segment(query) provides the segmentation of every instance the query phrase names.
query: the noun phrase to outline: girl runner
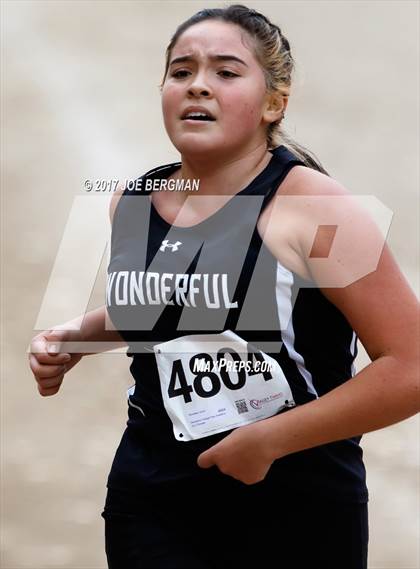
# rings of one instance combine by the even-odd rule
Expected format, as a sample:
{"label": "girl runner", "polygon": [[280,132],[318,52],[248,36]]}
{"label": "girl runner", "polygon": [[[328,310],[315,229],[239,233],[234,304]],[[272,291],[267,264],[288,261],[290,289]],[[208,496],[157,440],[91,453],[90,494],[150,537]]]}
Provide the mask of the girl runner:
{"label": "girl runner", "polygon": [[[128,393],[128,422],[110,472],[104,512],[107,560],[110,569],[259,567],[359,569],[367,568],[368,532],[368,495],[360,440],[362,434],[397,422],[418,412],[416,369],[418,354],[415,340],[418,304],[373,222],[342,185],[330,177],[314,157],[287,137],[281,127],[288,101],[293,63],[289,42],[278,27],[261,14],[242,5],[201,11],[179,26],[169,45],[162,87],[162,105],[165,127],[182,160],[153,169],[114,196],[111,203],[112,235],[106,305],[71,323],[34,337],[30,362],[42,396],[57,393],[65,374],[84,354],[46,354],[51,341],[126,341],[135,385]],[[373,362],[357,374],[354,368],[358,337]],[[105,319],[108,314],[117,330],[106,332]],[[186,191],[151,191],[171,185]],[[190,189],[198,179],[199,191]]]}

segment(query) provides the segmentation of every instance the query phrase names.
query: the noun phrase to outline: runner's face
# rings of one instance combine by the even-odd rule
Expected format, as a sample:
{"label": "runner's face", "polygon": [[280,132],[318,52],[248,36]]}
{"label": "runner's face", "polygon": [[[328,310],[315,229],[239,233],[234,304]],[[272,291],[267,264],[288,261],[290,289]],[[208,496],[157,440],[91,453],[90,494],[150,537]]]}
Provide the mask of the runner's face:
{"label": "runner's face", "polygon": [[[224,154],[230,150],[251,149],[266,140],[267,115],[265,114],[267,97],[265,78],[262,70],[252,51],[251,40],[239,26],[219,21],[205,21],[189,27],[180,37],[172,50],[168,72],[162,88],[162,107],[165,127],[172,142],[179,152],[184,155],[223,150]],[[215,120],[205,120],[183,119],[183,115],[188,107],[200,106],[209,112]],[[235,56],[228,59],[215,58],[221,55]],[[183,62],[176,60],[187,57]]]}

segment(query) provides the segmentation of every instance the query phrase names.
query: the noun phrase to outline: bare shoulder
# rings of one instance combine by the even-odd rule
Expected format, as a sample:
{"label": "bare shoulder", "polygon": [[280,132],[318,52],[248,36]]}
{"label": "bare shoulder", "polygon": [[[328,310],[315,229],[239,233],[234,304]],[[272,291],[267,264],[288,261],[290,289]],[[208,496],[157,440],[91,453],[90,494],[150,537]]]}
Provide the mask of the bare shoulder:
{"label": "bare shoulder", "polygon": [[339,182],[330,176],[306,166],[297,165],[291,169],[284,180],[278,187],[277,195],[297,195],[302,196],[306,195],[310,196],[321,195],[350,195],[350,192]]}
{"label": "bare shoulder", "polygon": [[307,264],[307,254],[306,247],[302,247],[302,243],[307,243],[314,239],[315,220],[321,221],[328,208],[336,208],[337,200],[329,198],[334,196],[351,197],[350,192],[336,180],[327,175],[308,167],[297,165],[292,168],[279,186],[275,195],[259,219],[258,228],[265,244],[282,265],[310,281],[312,277]]}
{"label": "bare shoulder", "polygon": [[109,211],[109,215],[111,224],[112,226],[115,211],[117,207],[120,198],[124,191],[125,187],[123,184],[119,184],[114,192],[110,201]]}
{"label": "bare shoulder", "polygon": [[[274,227],[286,219],[285,210],[292,220],[289,225],[292,236],[288,246],[296,255],[326,298],[340,310],[356,333],[372,361],[386,354],[393,354],[410,369],[410,362],[418,361],[418,301],[386,243],[386,225],[377,222],[376,211],[364,206],[365,202],[349,191],[338,181],[321,173],[305,167],[295,166],[278,189],[278,204],[275,208]],[[272,245],[278,255],[283,254],[274,240]],[[417,398],[414,411],[419,411]]]}
{"label": "bare shoulder", "polygon": [[270,203],[270,211],[266,212],[267,244],[280,261],[282,257],[288,262],[294,262],[294,270],[309,280],[316,281],[319,286],[344,288],[349,284],[374,271],[385,242],[384,223],[377,223],[380,218],[380,210],[372,209],[362,196],[353,194],[335,179],[312,169],[296,165],[290,172],[278,189],[274,198]]}

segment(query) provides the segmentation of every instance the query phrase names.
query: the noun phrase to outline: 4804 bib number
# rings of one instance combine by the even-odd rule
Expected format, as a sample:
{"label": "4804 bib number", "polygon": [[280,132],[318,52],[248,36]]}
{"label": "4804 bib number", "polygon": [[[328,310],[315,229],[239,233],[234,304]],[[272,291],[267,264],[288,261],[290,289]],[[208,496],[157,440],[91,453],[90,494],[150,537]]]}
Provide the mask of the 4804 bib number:
{"label": "4804 bib number", "polygon": [[229,329],[221,333],[209,334],[186,335],[154,346],[157,367],[164,406],[172,423],[175,438],[180,441],[188,441],[219,433],[272,416],[284,408],[294,405],[291,389],[279,362]]}

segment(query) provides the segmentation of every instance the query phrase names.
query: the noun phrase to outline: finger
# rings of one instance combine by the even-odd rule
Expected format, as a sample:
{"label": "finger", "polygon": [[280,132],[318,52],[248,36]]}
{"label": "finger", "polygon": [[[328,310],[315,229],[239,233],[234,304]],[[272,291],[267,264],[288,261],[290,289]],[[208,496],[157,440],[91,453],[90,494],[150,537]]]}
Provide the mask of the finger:
{"label": "finger", "polygon": [[54,395],[59,391],[60,387],[60,385],[50,388],[42,388],[39,384],[38,386],[38,390],[41,396],[49,396]]}
{"label": "finger", "polygon": [[70,362],[71,358],[71,354],[65,352],[55,355],[53,355],[42,353],[33,354],[38,362],[38,363],[46,365],[61,365],[67,362]]}
{"label": "finger", "polygon": [[40,337],[35,337],[37,338],[33,339],[30,345],[29,354],[34,353],[34,354],[38,354],[47,353],[46,347],[46,343],[45,339]]}
{"label": "finger", "polygon": [[32,353],[30,356],[30,367],[33,373],[36,377],[38,379],[46,378],[50,378],[58,375],[65,372],[65,364],[53,365],[44,365],[39,363]]}
{"label": "finger", "polygon": [[197,463],[200,468],[209,468],[214,465],[215,465],[215,462],[213,458],[213,453],[212,453],[208,451],[203,452],[205,453],[200,454],[197,460]]}
{"label": "finger", "polygon": [[30,358],[30,354],[33,353],[38,361],[45,364],[56,364],[61,363],[66,361],[70,361],[71,355],[65,352],[61,353],[48,353],[48,343],[45,337],[38,338],[32,341],[30,348],[30,353],[28,357]]}
{"label": "finger", "polygon": [[61,375],[54,377],[55,378],[43,379],[37,383],[42,389],[48,389],[53,388],[58,386],[59,387],[63,381],[64,375],[65,374],[61,374]]}
{"label": "finger", "polygon": [[60,373],[60,375],[55,375],[57,376],[47,378],[43,378],[38,381],[38,385],[43,388],[47,388],[54,387],[63,383],[64,375],[64,373]]}
{"label": "finger", "polygon": [[66,330],[53,330],[45,334],[47,352],[52,355],[60,353],[61,349],[61,344],[63,340],[66,336],[67,332]]}
{"label": "finger", "polygon": [[46,342],[46,349],[48,353],[52,356],[57,355],[60,353],[61,347],[61,343],[55,339],[51,339]]}
{"label": "finger", "polygon": [[40,364],[32,354],[31,356],[30,363],[30,367],[32,371],[37,378],[50,378],[58,375],[65,372],[66,368],[65,367],[66,364],[50,365]]}

